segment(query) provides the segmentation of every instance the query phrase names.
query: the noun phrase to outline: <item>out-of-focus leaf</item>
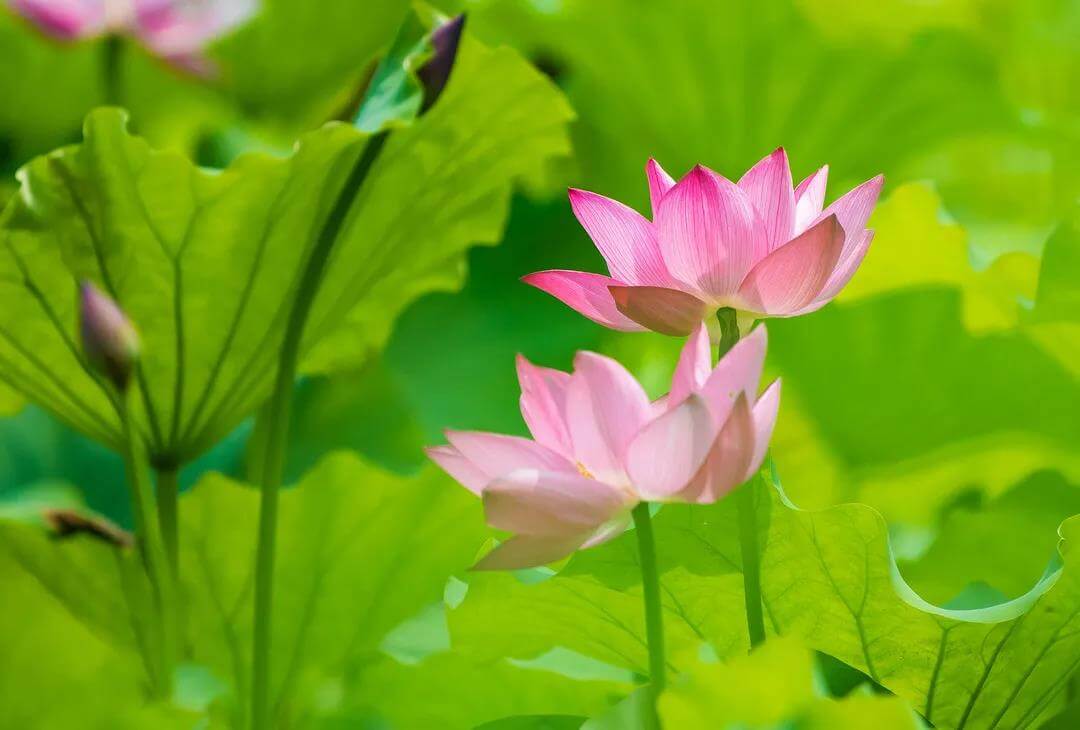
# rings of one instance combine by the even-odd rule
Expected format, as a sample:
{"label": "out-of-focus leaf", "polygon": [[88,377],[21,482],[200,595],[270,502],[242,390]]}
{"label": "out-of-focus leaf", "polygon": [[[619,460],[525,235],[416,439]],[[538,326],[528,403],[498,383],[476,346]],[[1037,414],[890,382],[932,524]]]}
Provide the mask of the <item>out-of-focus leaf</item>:
{"label": "out-of-focus leaf", "polygon": [[212,52],[223,73],[222,85],[243,109],[252,114],[278,118],[293,123],[318,123],[344,107],[355,92],[372,58],[393,36],[409,6],[407,0],[389,0],[373,3],[358,3],[351,0],[323,0],[316,8],[289,0],[261,0],[258,16],[234,33],[218,42]]}
{"label": "out-of-focus leaf", "polygon": [[[997,86],[995,57],[960,34],[937,33],[895,48],[861,36],[843,40],[824,36],[791,1],[714,3],[703,0],[651,3],[644,0],[568,0],[555,6],[520,0],[481,0],[470,22],[530,50],[560,77],[582,119],[574,138],[585,180],[574,180],[622,201],[645,202],[641,181],[645,160],[654,155],[672,174],[681,174],[699,161],[734,177],[780,144],[786,147],[799,174],[805,175],[828,162],[834,196],[841,189],[836,183],[858,182],[882,171],[889,178],[911,159],[954,137],[1012,125],[1012,114]],[[836,24],[846,20],[845,12],[825,10]]]}
{"label": "out-of-focus leaf", "polygon": [[981,509],[956,507],[948,514],[937,538],[927,551],[914,562],[902,564],[903,576],[921,596],[934,603],[945,604],[961,593],[968,583],[977,583],[992,587],[1009,598],[1020,597],[1045,568],[1047,555],[1051,555],[1057,541],[1056,528],[1063,520],[1080,513],[1080,486],[1067,482],[1056,472],[1040,472],[1017,484]]}
{"label": "out-of-focus leaf", "polygon": [[943,503],[959,490],[973,486],[995,495],[1033,471],[1054,467],[1071,476],[1080,474],[1080,422],[1073,416],[1080,401],[1080,382],[1057,360],[1018,329],[973,337],[961,323],[961,293],[952,289],[928,288],[886,294],[859,304],[833,305],[810,317],[769,322],[771,367],[785,380],[784,407],[771,448],[795,500],[818,507],[853,498],[879,507],[889,519],[927,525]]}
{"label": "out-of-focus leaf", "polygon": [[354,728],[359,718],[380,719],[396,730],[425,730],[436,727],[453,730],[576,730],[587,716],[599,712],[627,691],[626,686],[614,682],[574,680],[552,672],[518,667],[506,661],[478,662],[459,652],[436,655],[415,666],[407,666],[383,659],[364,671],[346,691],[348,708],[320,724],[319,728]]}
{"label": "out-of-focus leaf", "polygon": [[854,730],[871,727],[887,730],[917,730],[922,727],[913,710],[898,698],[867,696],[857,694],[839,701],[820,696],[816,686],[812,654],[792,639],[779,639],[767,643],[750,655],[738,657],[721,664],[696,664],[689,673],[675,680],[659,700],[660,716],[666,726],[688,730],[740,730],[754,728],[773,728]]}
{"label": "out-of-focus leaf", "polygon": [[[72,140],[84,115],[101,97],[100,59],[102,51],[96,43],[69,47],[47,39],[32,30],[31,26],[11,12],[6,3],[0,10],[0,93],[6,102],[0,108],[0,140],[4,140],[12,161],[24,160],[31,155]],[[0,165],[5,162],[0,150]],[[10,161],[3,167],[14,168]]]}
{"label": "out-of-focus leaf", "polygon": [[[7,550],[0,549],[0,616],[0,651],[5,669],[0,675],[0,704],[3,708],[3,722],[6,726],[24,728],[53,728],[76,727],[92,730],[139,730],[150,727],[165,730],[190,729],[197,718],[188,714],[150,704],[144,693],[145,682],[136,656],[113,646],[92,629],[76,621]],[[98,578],[94,574],[83,575],[76,572],[66,579],[74,583],[81,580],[85,589]],[[111,602],[119,597],[106,595],[106,601]]]}
{"label": "out-of-focus leaf", "polygon": [[982,272],[974,268],[966,234],[959,225],[942,221],[944,214],[938,195],[928,185],[912,183],[896,188],[885,202],[876,208],[869,224],[877,232],[872,246],[856,275],[837,297],[838,302],[854,302],[881,293],[913,286],[946,285],[959,289],[964,297],[964,324],[972,332],[1012,328],[1018,324],[1022,310],[1030,308],[1034,299],[1039,267],[1039,260],[1029,254],[1016,252],[999,257]]}
{"label": "out-of-focus leaf", "polygon": [[[303,259],[347,170],[365,142],[351,126],[330,125],[305,136],[288,159],[248,153],[223,172],[200,170],[178,155],[156,151],[124,131],[121,113],[104,109],[88,117],[85,143],[38,159],[24,169],[22,191],[6,211],[0,272],[7,305],[1,318],[0,374],[25,394],[83,432],[113,446],[119,440],[114,406],[86,370],[75,342],[75,278],[95,278],[117,298],[142,332],[144,357],[138,381],[139,425],[155,460],[186,462],[234,427],[265,395],[273,376],[274,356]],[[511,181],[540,160],[566,151],[564,125],[570,112],[556,90],[510,50],[491,51],[467,42],[445,94],[422,122],[393,135],[347,221],[314,307],[303,345],[309,371],[354,366],[384,342],[396,314],[420,293],[459,286],[462,275],[461,252],[473,243],[494,243],[501,233]]]}
{"label": "out-of-focus leaf", "polygon": [[[799,637],[807,644],[858,669],[909,702],[939,728],[1016,727],[1034,719],[1055,696],[1080,661],[1080,584],[1074,547],[1080,540],[1080,517],[1062,523],[1061,563],[1023,596],[1010,602],[967,610],[941,609],[921,599],[902,581],[890,550],[885,522],[875,510],[862,505],[844,505],[816,512],[797,510],[776,490],[758,485],[763,592],[767,626],[771,632]],[[449,615],[454,645],[491,655],[529,656],[560,645],[639,672],[646,658],[634,536],[626,535],[607,545],[577,554],[558,575],[530,586],[508,575],[474,577],[464,603]],[[688,672],[685,654],[698,642],[709,641],[722,658],[746,651],[740,561],[732,500],[708,507],[666,506],[655,518],[667,636],[671,643],[672,670]]]}

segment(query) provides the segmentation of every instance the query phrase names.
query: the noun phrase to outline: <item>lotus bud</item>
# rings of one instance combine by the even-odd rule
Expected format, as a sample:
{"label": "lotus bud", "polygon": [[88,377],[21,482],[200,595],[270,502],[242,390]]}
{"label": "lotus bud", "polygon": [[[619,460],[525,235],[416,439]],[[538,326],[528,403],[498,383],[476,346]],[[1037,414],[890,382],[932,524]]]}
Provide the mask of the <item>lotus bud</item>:
{"label": "lotus bud", "polygon": [[84,280],[80,287],[80,317],[82,346],[89,363],[121,391],[125,390],[139,356],[139,338],[134,326],[115,301],[89,282]]}
{"label": "lotus bud", "polygon": [[425,89],[421,112],[426,111],[436,102],[448,82],[457,54],[465,22],[465,15],[461,14],[445,22],[433,30],[430,36],[430,42],[433,48],[433,56],[415,73]]}

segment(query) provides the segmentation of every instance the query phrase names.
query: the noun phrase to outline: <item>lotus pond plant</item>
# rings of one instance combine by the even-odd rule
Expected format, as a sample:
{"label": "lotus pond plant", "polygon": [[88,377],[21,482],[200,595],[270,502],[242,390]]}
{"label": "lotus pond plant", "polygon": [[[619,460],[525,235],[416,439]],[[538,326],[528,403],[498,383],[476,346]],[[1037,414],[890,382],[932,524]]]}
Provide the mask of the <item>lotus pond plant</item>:
{"label": "lotus pond plant", "polygon": [[[1064,226],[1047,241],[1042,261],[1002,257],[982,270],[928,188],[901,184],[879,205],[885,180],[952,167],[923,63],[938,74],[940,34],[890,26],[885,37],[860,13],[858,47],[832,17],[821,41],[808,3],[765,5],[763,15],[694,0],[656,7],[619,0],[556,3],[466,2],[481,37],[511,39],[523,52],[469,35],[458,3],[249,0],[0,0],[0,61],[19,58],[14,75],[0,63],[0,90],[35,87],[31,106],[64,105],[71,88],[88,89],[72,122],[26,141],[0,110],[0,254],[0,410],[35,406],[12,423],[0,466],[13,465],[42,422],[66,435],[46,448],[71,460],[65,479],[90,484],[84,495],[47,475],[12,497],[0,487],[0,726],[254,730],[295,728],[657,730],[764,728],[1002,730],[1076,727],[1080,664],[1080,515],[1073,484],[1039,467],[1066,454],[1077,397],[1075,379],[1080,226]],[[1023,126],[1025,144],[1053,147],[1061,199],[1069,197],[1065,113],[1022,85],[1039,67],[1021,62],[994,110],[1024,99],[1023,120],[994,118],[996,135]],[[1000,382],[992,405],[1009,443],[956,460],[954,411],[981,412],[976,366]],[[894,513],[939,503],[915,530],[857,502],[801,510],[779,481],[843,483],[845,500],[891,491]],[[1036,548],[998,539],[1019,521],[1059,525],[1057,550],[1033,587],[1023,581]],[[940,405],[941,430],[927,429],[917,406],[867,413],[866,402],[924,385]],[[585,229],[608,272],[563,268],[565,229]],[[856,134],[849,114],[882,79],[903,79]],[[1007,589],[968,579],[979,550],[1006,564]],[[638,210],[613,199],[566,184],[626,192],[648,154]],[[995,470],[1028,475],[1017,493],[973,489]],[[466,287],[466,250],[505,239],[511,245],[467,260],[481,274]],[[656,160],[709,161],[673,178]],[[832,162],[796,182],[792,160]],[[731,180],[716,170],[740,169],[782,141],[786,143]],[[833,59],[867,58],[866,68],[830,69]],[[961,64],[974,74],[982,61],[972,45]],[[1012,423],[1017,401],[1037,426]],[[893,279],[920,284],[894,300]],[[910,262],[906,245],[939,263]],[[922,440],[892,444],[906,426]],[[756,65],[756,52],[785,49]]]}

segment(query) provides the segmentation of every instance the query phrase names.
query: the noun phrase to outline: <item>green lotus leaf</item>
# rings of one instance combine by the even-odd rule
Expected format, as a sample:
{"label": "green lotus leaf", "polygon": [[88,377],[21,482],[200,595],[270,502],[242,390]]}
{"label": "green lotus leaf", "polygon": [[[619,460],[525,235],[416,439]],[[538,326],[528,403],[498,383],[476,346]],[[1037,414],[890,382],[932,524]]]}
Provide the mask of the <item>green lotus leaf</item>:
{"label": "green lotus leaf", "polygon": [[[103,108],[87,118],[84,142],[30,162],[20,173],[22,188],[6,209],[0,229],[0,288],[6,304],[0,319],[0,379],[84,433],[115,447],[119,438],[115,405],[88,371],[77,344],[75,281],[94,279],[120,302],[140,330],[144,352],[137,379],[137,424],[156,463],[182,463],[198,455],[235,426],[265,398],[273,379],[277,348],[301,270],[327,210],[367,138],[351,127],[334,123],[303,136],[288,158],[247,153],[223,171],[200,169],[178,154],[157,151],[126,131],[121,111]],[[420,122],[393,135],[348,216],[311,315],[302,345],[308,372],[355,366],[386,339],[396,314],[426,291],[456,288],[463,277],[462,254],[469,245],[498,241],[513,179],[546,158],[567,151],[564,127],[570,112],[556,89],[511,51],[487,49],[467,41],[445,95]]]}

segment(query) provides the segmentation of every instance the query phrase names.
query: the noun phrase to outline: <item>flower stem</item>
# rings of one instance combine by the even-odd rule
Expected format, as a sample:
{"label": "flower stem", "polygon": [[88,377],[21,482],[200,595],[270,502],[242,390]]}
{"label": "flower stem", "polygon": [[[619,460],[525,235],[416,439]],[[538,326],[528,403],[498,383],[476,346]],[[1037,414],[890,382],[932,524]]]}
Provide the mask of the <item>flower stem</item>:
{"label": "flower stem", "polygon": [[[760,581],[760,550],[757,540],[757,521],[754,482],[752,480],[739,488],[736,497],[737,502],[740,548],[742,557],[745,612],[751,648],[755,648],[765,641],[765,634]],[[722,308],[717,313],[721,331],[721,338],[718,347],[718,357],[722,358],[740,339],[736,310],[732,308]]]}
{"label": "flower stem", "polygon": [[157,493],[158,515],[164,548],[173,580],[177,582],[179,577],[178,546],[178,494],[179,490],[178,469],[174,467],[160,467],[156,470],[157,478]]}
{"label": "flower stem", "polygon": [[756,477],[739,488],[736,495],[738,512],[738,528],[742,565],[745,608],[751,649],[756,648],[766,640],[761,595],[760,553],[757,539],[758,533],[757,526]]}
{"label": "flower stem", "polygon": [[660,724],[656,707],[657,701],[666,684],[666,665],[662,613],[654,539],[648,503],[641,502],[632,511],[638,543],[639,559],[642,580],[646,629],[649,657],[649,676],[647,712],[646,724],[648,728],[659,730]]}
{"label": "flower stem", "polygon": [[252,727],[256,730],[268,730],[271,726],[270,664],[273,584],[279,490],[283,476],[293,388],[298,366],[304,329],[332,250],[354,201],[388,137],[388,132],[380,132],[371,137],[354,164],[323,225],[302,274],[282,342],[274,388],[266,407],[259,415],[266,421],[255,428],[260,435],[261,468],[253,471],[261,477],[261,492],[255,574],[252,703]]}
{"label": "flower stem", "polygon": [[137,434],[132,426],[131,395],[124,393],[122,397],[121,419],[124,437],[124,453],[125,467],[130,489],[137,537],[153,594],[154,611],[157,619],[157,666],[155,691],[160,697],[168,694],[175,654],[176,630],[174,619],[174,596],[172,580],[168,570],[159,523],[154,515],[154,496],[148,477],[144,454],[141,450]]}
{"label": "flower stem", "polygon": [[115,34],[110,34],[103,39],[102,52],[102,64],[101,68],[103,89],[103,100],[105,105],[118,106],[122,104],[120,63],[123,52],[123,39]]}

